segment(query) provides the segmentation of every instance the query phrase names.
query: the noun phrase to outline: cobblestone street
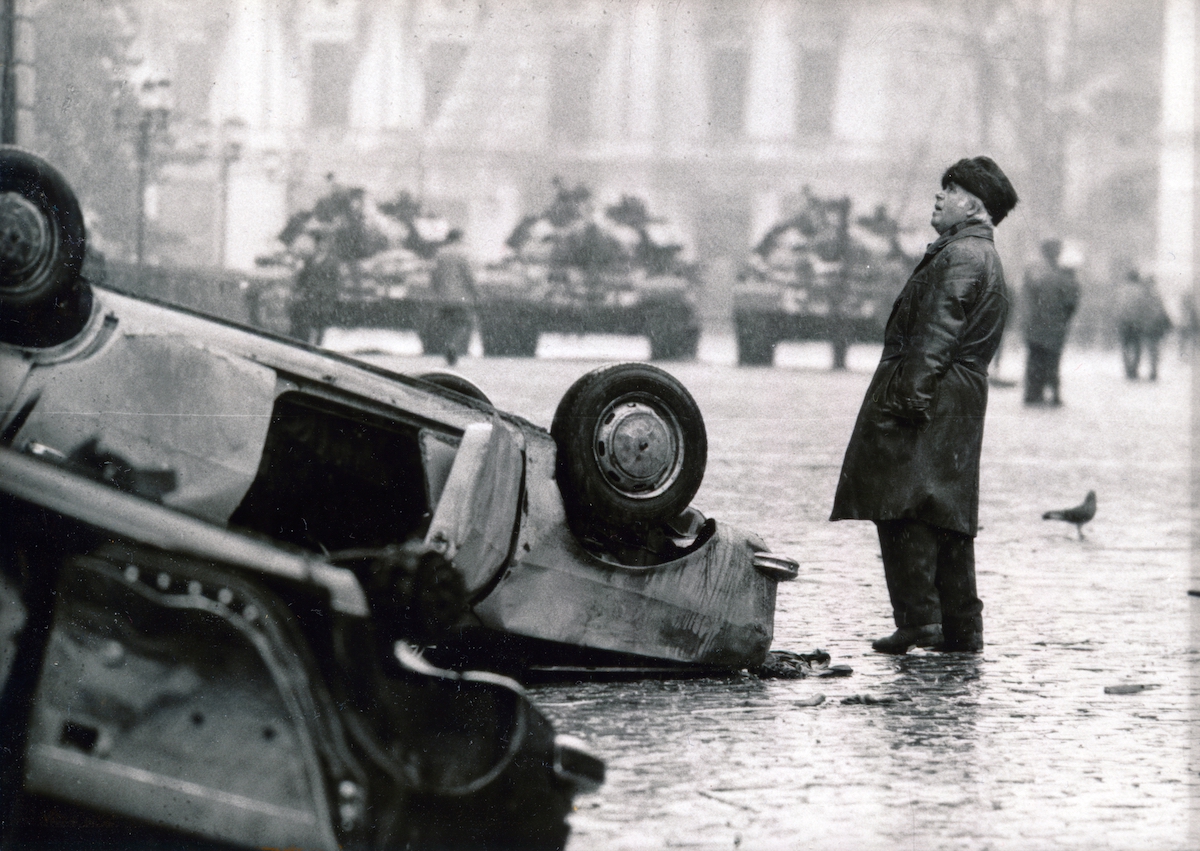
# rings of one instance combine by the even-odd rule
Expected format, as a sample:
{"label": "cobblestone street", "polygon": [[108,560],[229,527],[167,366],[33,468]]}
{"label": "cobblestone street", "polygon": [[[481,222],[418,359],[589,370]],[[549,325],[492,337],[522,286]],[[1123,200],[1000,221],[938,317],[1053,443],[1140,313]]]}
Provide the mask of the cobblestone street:
{"label": "cobblestone street", "polygon": [[[978,560],[988,647],[980,657],[914,652],[898,659],[871,652],[868,641],[892,628],[873,526],[826,521],[840,459],[877,352],[853,350],[849,372],[831,373],[820,366],[825,351],[782,350],[775,369],[739,369],[720,362],[671,365],[699,401],[709,431],[709,470],[695,504],[713,517],[761,532],[773,549],[796,556],[803,563],[799,580],[780,587],[774,648],[798,651],[822,648],[855,672],[843,679],[695,681],[555,685],[532,690],[560,730],[583,736],[609,763],[608,781],[598,793],[582,798],[573,820],[572,849],[711,848],[910,849],[1186,849],[1199,847],[1195,756],[1198,635],[1190,630],[1200,601],[1186,592],[1200,585],[1190,566],[1190,371],[1171,349],[1157,384],[1126,382],[1116,353],[1067,351],[1063,369],[1063,409],[1026,409],[1018,387],[993,387],[985,435]],[[499,404],[547,424],[560,394],[592,362],[537,360],[528,365],[472,358],[459,366]],[[1100,509],[1079,540],[1074,526],[1041,520],[1042,511],[1078,504],[1088,489],[1097,490]],[[1002,363],[1001,377],[1020,377],[1020,354],[1011,351]]]}

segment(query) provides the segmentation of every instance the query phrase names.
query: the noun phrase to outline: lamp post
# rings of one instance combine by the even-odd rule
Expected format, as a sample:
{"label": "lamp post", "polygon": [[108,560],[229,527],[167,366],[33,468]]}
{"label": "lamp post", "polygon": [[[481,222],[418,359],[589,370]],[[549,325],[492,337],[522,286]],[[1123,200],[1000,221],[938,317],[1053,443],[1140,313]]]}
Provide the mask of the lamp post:
{"label": "lamp post", "polygon": [[13,144],[17,143],[17,114],[19,101],[17,89],[16,64],[16,0],[4,0],[0,9],[0,43],[3,54],[3,63],[0,69],[0,143]]}
{"label": "lamp post", "polygon": [[139,288],[143,281],[143,269],[145,250],[145,231],[146,219],[145,200],[150,164],[155,136],[166,128],[169,111],[167,101],[169,81],[165,79],[147,79],[142,83],[138,93],[139,107],[136,148],[137,172],[137,190],[135,272]]}
{"label": "lamp post", "polygon": [[246,124],[241,118],[233,117],[225,120],[221,125],[220,136],[221,141],[218,179],[219,197],[217,213],[218,217],[216,232],[216,250],[217,264],[220,269],[225,267],[227,249],[229,216],[228,211],[230,174],[231,166],[241,158]]}

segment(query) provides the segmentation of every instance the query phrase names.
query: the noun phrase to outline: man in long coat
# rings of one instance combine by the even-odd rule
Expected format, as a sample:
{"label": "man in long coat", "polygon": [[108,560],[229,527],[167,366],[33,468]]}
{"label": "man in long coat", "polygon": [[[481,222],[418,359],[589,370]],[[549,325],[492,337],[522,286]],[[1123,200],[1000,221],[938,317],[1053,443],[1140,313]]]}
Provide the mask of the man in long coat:
{"label": "man in long coat", "polygon": [[1056,406],[1060,404],[1060,362],[1070,323],[1078,305],[1080,289],[1074,270],[1060,265],[1062,242],[1057,239],[1047,239],[1041,245],[1044,264],[1027,272],[1023,296],[1025,338],[1027,346],[1024,401],[1027,406],[1044,404],[1046,388],[1051,392],[1049,403]]}
{"label": "man in long coat", "polygon": [[1125,282],[1117,290],[1117,324],[1126,375],[1131,381],[1138,378],[1143,343],[1146,348],[1149,359],[1149,381],[1157,380],[1160,339],[1172,328],[1172,323],[1165,309],[1152,276],[1143,276],[1137,269],[1129,271]]}
{"label": "man in long coat", "polygon": [[454,366],[459,358],[467,352],[472,331],[475,296],[474,280],[469,260],[461,247],[462,231],[456,228],[450,231],[438,253],[430,280],[431,291],[439,298],[432,310],[426,332],[427,341],[444,354],[449,366]]}
{"label": "man in long coat", "polygon": [[1018,202],[1010,181],[991,158],[977,157],[956,162],[944,173],[930,222],[939,234],[899,294],[886,327],[881,360],[867,391],[845,455],[831,518],[873,520],[877,526],[896,632],[872,643],[877,652],[904,654],[912,645],[968,653],[982,650],[982,604],[976,593],[973,541],[977,531],[979,466],[988,387],[987,370],[1000,342],[1009,307],[1002,266],[993,241],[993,229]]}

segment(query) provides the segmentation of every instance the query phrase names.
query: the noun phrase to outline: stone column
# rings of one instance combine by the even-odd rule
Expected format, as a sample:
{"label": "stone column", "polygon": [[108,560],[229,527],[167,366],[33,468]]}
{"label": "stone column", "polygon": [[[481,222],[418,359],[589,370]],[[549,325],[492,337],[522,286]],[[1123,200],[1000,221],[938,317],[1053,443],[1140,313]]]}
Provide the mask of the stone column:
{"label": "stone column", "polygon": [[791,138],[794,134],[796,119],[796,47],[789,35],[789,4],[782,0],[766,0],[757,7],[749,75],[746,114],[746,133],[752,140],[781,141]]}
{"label": "stone column", "polygon": [[691,4],[678,4],[664,22],[665,49],[663,63],[660,111],[662,118],[662,136],[671,143],[685,148],[704,139],[707,119],[706,76],[703,44],[699,36],[700,17]]}
{"label": "stone column", "polygon": [[1159,289],[1166,307],[1177,324],[1181,319],[1181,300],[1193,293],[1193,276],[1194,216],[1195,88],[1196,0],[1167,0],[1164,10],[1163,82],[1159,190],[1158,230],[1156,267]]}
{"label": "stone column", "polygon": [[655,138],[659,109],[659,62],[661,46],[661,28],[658,11],[658,4],[653,0],[638,0],[630,14],[630,38],[627,68],[627,124],[629,141],[648,142]]}
{"label": "stone column", "polygon": [[885,141],[888,115],[889,73],[887,53],[877,39],[871,35],[877,30],[861,18],[866,12],[859,12],[847,27],[847,32],[854,34],[846,39],[839,61],[837,85],[834,100],[832,127],[834,135],[840,142],[847,144],[851,155],[857,152],[867,153]]}
{"label": "stone column", "polygon": [[388,130],[415,130],[421,128],[424,94],[419,62],[419,42],[410,25],[409,0],[386,0],[372,11],[364,10],[370,16],[365,50],[353,80],[350,107],[350,126],[370,134]]}

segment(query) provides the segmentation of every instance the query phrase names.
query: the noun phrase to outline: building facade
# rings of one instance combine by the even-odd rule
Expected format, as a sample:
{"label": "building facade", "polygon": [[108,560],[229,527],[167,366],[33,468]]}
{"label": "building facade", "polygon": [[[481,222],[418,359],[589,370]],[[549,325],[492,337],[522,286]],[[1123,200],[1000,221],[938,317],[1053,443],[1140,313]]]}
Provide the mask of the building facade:
{"label": "building facade", "polygon": [[1002,249],[1018,269],[1048,230],[1081,243],[1091,274],[1100,280],[1121,262],[1145,262],[1156,237],[1159,148],[1147,127],[1159,122],[1163,40],[1161,4],[998,2],[980,5],[923,0],[846,0],[842,2],[682,0],[231,0],[212,3],[144,0],[137,22],[139,51],[171,81],[173,146],[155,173],[156,230],[176,234],[158,254],[165,262],[250,268],[292,212],[310,205],[333,181],[363,187],[380,201],[407,190],[466,231],[468,247],[480,260],[498,257],[515,222],[550,200],[552,177],[588,184],[602,202],[635,193],[686,237],[691,253],[710,271],[710,311],[720,314],[727,302],[722,285],[758,235],[792,211],[806,186],[821,196],[849,196],[864,214],[881,204],[915,233],[928,236],[928,213],[941,171],[956,158],[989,152],[1009,171],[1023,202],[1001,230]]}

